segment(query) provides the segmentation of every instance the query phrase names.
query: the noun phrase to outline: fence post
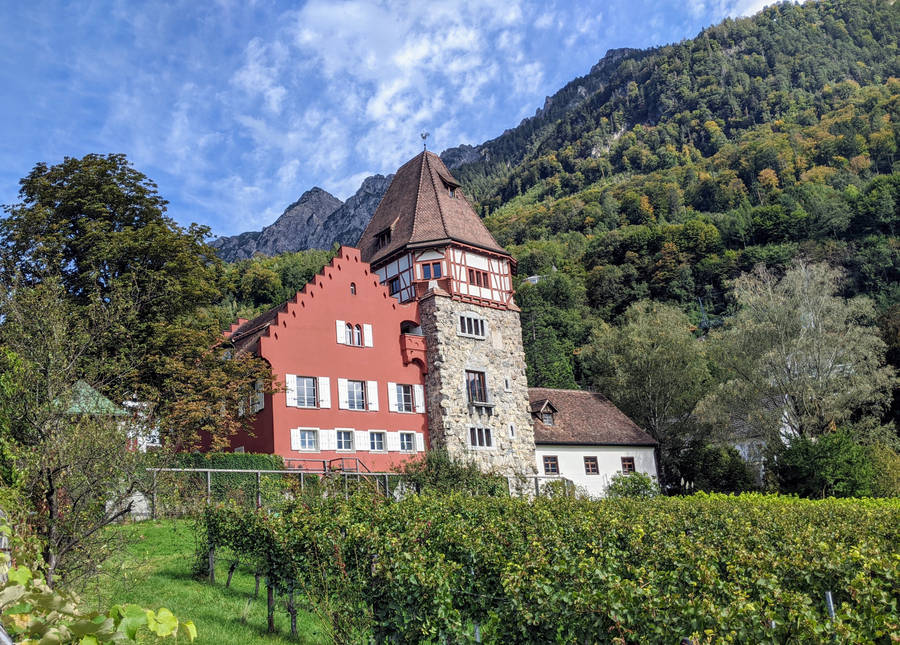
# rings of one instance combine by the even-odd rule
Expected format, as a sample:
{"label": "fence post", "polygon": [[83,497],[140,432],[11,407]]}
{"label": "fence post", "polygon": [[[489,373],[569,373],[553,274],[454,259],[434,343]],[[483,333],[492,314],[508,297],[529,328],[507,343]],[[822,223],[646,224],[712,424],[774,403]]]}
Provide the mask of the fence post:
{"label": "fence post", "polygon": [[256,506],[258,509],[261,508],[261,473],[257,470],[256,475],[257,492],[256,501]]}
{"label": "fence post", "polygon": [[210,584],[215,584],[215,547],[211,546],[209,550],[208,557],[208,576]]}
{"label": "fence post", "polygon": [[151,519],[155,520],[157,516],[157,481],[158,471],[154,470],[153,473],[152,483],[151,500]]}
{"label": "fence post", "polygon": [[206,485],[207,493],[206,498],[207,504],[211,504],[211,470],[206,470]]}
{"label": "fence post", "polygon": [[535,475],[534,477],[535,487],[535,497],[539,497],[540,495],[540,491],[539,476]]}
{"label": "fence post", "polygon": [[387,473],[384,475],[385,481],[385,497],[389,497],[390,493],[389,488],[389,476]]}

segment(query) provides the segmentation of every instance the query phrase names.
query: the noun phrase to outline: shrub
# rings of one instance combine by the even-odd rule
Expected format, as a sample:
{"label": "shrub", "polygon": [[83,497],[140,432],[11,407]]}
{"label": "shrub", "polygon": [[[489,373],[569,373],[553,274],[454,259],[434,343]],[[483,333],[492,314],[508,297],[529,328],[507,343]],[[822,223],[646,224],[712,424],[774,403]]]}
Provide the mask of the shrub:
{"label": "shrub", "polygon": [[884,497],[900,497],[900,455],[887,444],[875,444],[869,448],[869,455],[873,471],[872,490],[873,496]]}
{"label": "shrub", "polygon": [[607,498],[611,499],[628,498],[638,498],[645,499],[654,497],[660,494],[660,489],[658,484],[655,479],[646,474],[639,472],[633,472],[628,474],[620,473],[615,473],[606,488],[605,494]]}
{"label": "shrub", "polygon": [[670,481],[675,482],[683,481],[692,485],[692,490],[711,492],[733,493],[748,492],[758,489],[757,476],[751,465],[745,461],[734,447],[708,444],[700,439],[690,443],[672,459],[669,466],[672,472]]}
{"label": "shrub", "polygon": [[429,450],[422,457],[404,463],[400,470],[405,477],[406,482],[420,492],[446,493],[463,491],[475,494],[496,496],[508,494],[508,484],[505,478],[484,473],[473,463],[463,463],[451,459],[446,450]]}
{"label": "shrub", "polygon": [[865,496],[872,495],[873,470],[869,454],[865,447],[855,442],[848,432],[837,430],[813,439],[805,437],[795,438],[789,446],[774,457],[773,470],[777,477],[780,492],[811,498]]}

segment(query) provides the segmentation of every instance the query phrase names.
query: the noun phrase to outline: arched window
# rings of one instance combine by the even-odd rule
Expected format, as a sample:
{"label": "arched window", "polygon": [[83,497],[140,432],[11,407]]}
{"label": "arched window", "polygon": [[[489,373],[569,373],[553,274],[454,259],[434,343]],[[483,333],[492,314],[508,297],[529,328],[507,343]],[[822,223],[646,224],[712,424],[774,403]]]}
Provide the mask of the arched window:
{"label": "arched window", "polygon": [[345,340],[347,345],[353,345],[353,326],[349,323],[347,323],[346,326]]}
{"label": "arched window", "polygon": [[355,328],[355,339],[354,337],[355,342],[353,344],[360,346],[362,345],[362,330],[360,325],[356,325]]}
{"label": "arched window", "polygon": [[350,291],[351,295],[356,295],[357,292],[355,283],[351,281],[350,286]]}

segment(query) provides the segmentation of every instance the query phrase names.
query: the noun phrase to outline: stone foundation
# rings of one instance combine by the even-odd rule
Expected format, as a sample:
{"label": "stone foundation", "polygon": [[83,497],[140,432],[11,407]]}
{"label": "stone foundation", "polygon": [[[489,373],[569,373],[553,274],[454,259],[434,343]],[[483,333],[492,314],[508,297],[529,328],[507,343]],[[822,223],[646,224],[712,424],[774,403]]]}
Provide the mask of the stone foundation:
{"label": "stone foundation", "polygon": [[[421,298],[419,303],[421,327],[426,339],[428,369],[425,386],[431,443],[431,448],[444,448],[454,460],[476,463],[483,471],[507,476],[535,474],[535,448],[526,377],[526,369],[518,311],[484,307],[455,300],[445,293],[432,291]],[[466,370],[484,372],[491,406],[470,406],[466,387]],[[484,340],[458,334],[460,314],[473,314],[482,319],[486,327]],[[473,426],[491,429],[492,448],[470,447],[469,430]]]}

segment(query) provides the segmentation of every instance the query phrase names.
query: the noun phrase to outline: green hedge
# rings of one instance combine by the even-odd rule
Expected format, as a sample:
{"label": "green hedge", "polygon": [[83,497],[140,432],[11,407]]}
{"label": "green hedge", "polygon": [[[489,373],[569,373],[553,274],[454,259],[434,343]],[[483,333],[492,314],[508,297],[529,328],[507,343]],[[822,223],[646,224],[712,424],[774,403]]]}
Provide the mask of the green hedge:
{"label": "green hedge", "polygon": [[[360,494],[345,500],[336,497],[308,500],[275,512],[252,512],[232,506],[209,507],[202,523],[206,545],[238,556],[264,574],[277,590],[299,589],[328,612],[337,640],[406,643],[473,642],[477,624],[484,642],[549,643],[599,642],[632,643],[676,642],[688,635],[700,643],[890,643],[899,640],[898,587],[900,580],[900,500],[810,500],[754,494],[735,496],[699,494],[691,497],[635,500],[518,499],[464,495],[412,496],[398,502]],[[837,618],[829,619],[824,592],[832,591]]]}
{"label": "green hedge", "polygon": [[211,452],[209,453],[180,453],[176,455],[176,468],[228,469],[280,470],[284,469],[284,462],[282,457],[278,455],[258,453],[233,453]]}

